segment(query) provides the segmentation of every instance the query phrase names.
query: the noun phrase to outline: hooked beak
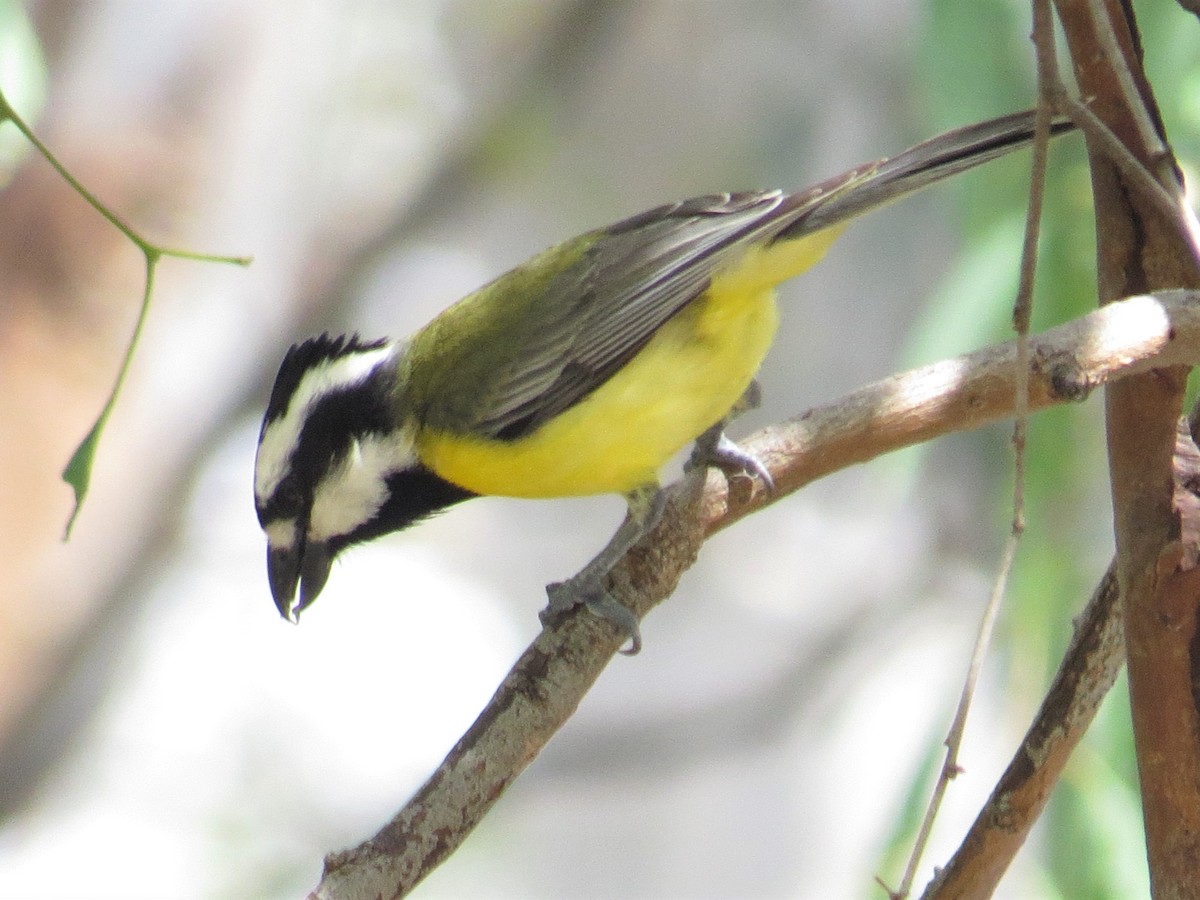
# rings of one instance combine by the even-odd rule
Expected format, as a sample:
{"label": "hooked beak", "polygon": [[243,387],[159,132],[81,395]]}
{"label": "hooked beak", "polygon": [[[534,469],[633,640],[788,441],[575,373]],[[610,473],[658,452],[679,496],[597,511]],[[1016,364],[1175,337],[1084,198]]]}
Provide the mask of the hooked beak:
{"label": "hooked beak", "polygon": [[[333,558],[326,543],[308,541],[302,545],[287,547],[269,547],[267,564],[269,584],[275,604],[282,617],[297,624],[300,613],[316,599],[326,583]],[[299,601],[295,603],[297,584],[299,584]]]}

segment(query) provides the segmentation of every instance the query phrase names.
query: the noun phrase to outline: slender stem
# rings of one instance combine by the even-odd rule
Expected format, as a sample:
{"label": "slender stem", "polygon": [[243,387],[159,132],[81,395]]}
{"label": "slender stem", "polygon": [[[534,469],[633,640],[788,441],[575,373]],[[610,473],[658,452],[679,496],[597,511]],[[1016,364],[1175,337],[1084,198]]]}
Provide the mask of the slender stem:
{"label": "slender stem", "polygon": [[1141,193],[1166,219],[1179,225],[1181,234],[1193,256],[1200,259],[1200,230],[1195,215],[1187,204],[1178,200],[1144,167],[1121,141],[1086,103],[1070,95],[1062,84],[1054,85],[1056,106],[1071,117],[1081,130],[1103,150],[1104,155]]}
{"label": "slender stem", "polygon": [[146,274],[142,301],[129,344],[130,351],[124,356],[116,377],[111,394],[100,417],[101,421],[106,421],[110,414],[132,364],[132,350],[138,343],[148,317],[153,290],[157,265],[161,257],[159,252],[146,249]]}
{"label": "slender stem", "polygon": [[958,760],[969,712],[983,664],[989,650],[996,620],[1004,599],[1025,523],[1026,445],[1029,411],[1030,326],[1051,122],[1054,109],[1051,103],[1052,85],[1056,80],[1052,22],[1048,0],[1033,0],[1033,36],[1038,60],[1039,102],[1036,110],[1030,184],[1018,288],[1013,307],[1012,322],[1017,335],[1013,435],[1013,488],[1011,528],[988,602],[983,614],[955,715],[945,740],[946,756],[924,815],[899,888],[889,892],[894,899],[908,897],[935,821],[949,784],[961,771]]}
{"label": "slender stem", "polygon": [[102,202],[71,174],[15,110],[0,89],[0,123],[9,120],[75,192],[140,250],[146,261],[146,279],[137,321],[120,365],[113,389],[88,433],[76,449],[63,472],[63,478],[74,488],[76,501],[67,523],[64,538],[68,538],[89,487],[92,463],[99,438],[110,416],[129,370],[150,309],[156,266],[162,257],[171,257],[206,262],[249,265],[251,257],[207,254],[184,249],[166,247],[147,240]]}
{"label": "slender stem", "polygon": [[9,120],[61,177],[91,206],[143,252],[149,262],[151,256],[167,256],[202,261],[233,264],[245,266],[250,264],[252,258],[245,256],[233,256],[206,254],[192,251],[163,247],[147,240],[104,204],[76,178],[66,168],[39,138],[11,105],[0,89],[0,121]]}

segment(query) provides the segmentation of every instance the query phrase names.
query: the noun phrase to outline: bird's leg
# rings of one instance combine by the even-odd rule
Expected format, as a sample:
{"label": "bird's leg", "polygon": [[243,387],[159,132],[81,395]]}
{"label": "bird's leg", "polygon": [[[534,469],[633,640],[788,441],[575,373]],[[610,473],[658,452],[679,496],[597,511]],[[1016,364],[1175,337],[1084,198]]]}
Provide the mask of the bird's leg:
{"label": "bird's leg", "polygon": [[641,646],[640,625],[634,614],[607,590],[606,579],[611,570],[636,543],[658,524],[665,507],[668,494],[654,482],[637,488],[625,495],[628,511],[626,518],[605,547],[579,573],[565,581],[547,585],[549,604],[542,614],[543,621],[583,603],[593,613],[614,623],[629,637],[631,643],[627,655],[637,654]]}
{"label": "bird's leg", "polygon": [[[659,522],[666,505],[667,493],[654,482],[637,488],[625,495],[628,507],[627,517],[605,547],[579,573],[565,581],[547,585],[549,604],[540,616],[544,622],[581,604],[593,613],[614,623],[630,638],[630,648],[622,652],[632,656],[641,649],[640,627],[635,615],[607,590],[606,579],[613,567]],[[742,474],[757,476],[769,492],[775,488],[768,470],[759,460],[724,435],[724,426],[732,418],[759,405],[762,389],[753,381],[727,417],[712,426],[697,438],[687,469],[710,465],[722,469],[727,475]]]}
{"label": "bird's leg", "polygon": [[758,478],[768,492],[774,491],[773,479],[766,467],[757,457],[743,449],[725,435],[724,427],[734,418],[744,412],[758,407],[761,399],[761,389],[757,381],[752,381],[742,397],[726,417],[709,428],[696,439],[693,452],[685,467],[691,469],[701,466],[712,466],[718,468],[728,477],[739,474]]}

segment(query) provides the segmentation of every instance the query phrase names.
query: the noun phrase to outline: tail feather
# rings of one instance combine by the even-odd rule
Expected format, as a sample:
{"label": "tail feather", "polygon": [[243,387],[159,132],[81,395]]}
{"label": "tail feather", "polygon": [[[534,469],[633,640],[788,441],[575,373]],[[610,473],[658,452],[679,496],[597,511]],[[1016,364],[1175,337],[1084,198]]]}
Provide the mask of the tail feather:
{"label": "tail feather", "polygon": [[[1027,110],[949,131],[915,146],[895,156],[861,166],[786,198],[782,205],[796,210],[796,218],[775,236],[775,240],[789,240],[829,227],[969,169],[1000,157],[1031,143],[1034,136],[1035,110]],[[1074,130],[1075,124],[1063,116],[1051,122],[1051,137]]]}

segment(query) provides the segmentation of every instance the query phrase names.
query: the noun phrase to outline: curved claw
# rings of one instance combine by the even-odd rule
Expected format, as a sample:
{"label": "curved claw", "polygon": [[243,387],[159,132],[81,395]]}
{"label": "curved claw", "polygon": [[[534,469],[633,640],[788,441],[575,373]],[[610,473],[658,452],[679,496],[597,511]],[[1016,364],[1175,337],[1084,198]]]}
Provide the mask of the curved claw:
{"label": "curved claw", "polygon": [[758,479],[768,493],[773,493],[775,489],[773,478],[763,462],[753,454],[745,450],[720,431],[711,436],[705,435],[697,441],[688,466],[708,465],[718,468],[727,474],[744,474]]}
{"label": "curved claw", "polygon": [[632,612],[609,593],[603,592],[588,598],[583,602],[591,613],[607,620],[617,626],[629,640],[630,644],[628,648],[619,650],[623,655],[633,656],[639,653],[642,645],[639,622]]}
{"label": "curved claw", "polygon": [[580,605],[584,606],[593,614],[616,625],[630,641],[630,648],[619,651],[625,655],[637,655],[642,645],[639,622],[633,613],[602,587],[591,588],[579,584],[574,579],[564,582],[558,582],[546,586],[550,604],[539,616],[544,624],[556,615],[566,612]]}

